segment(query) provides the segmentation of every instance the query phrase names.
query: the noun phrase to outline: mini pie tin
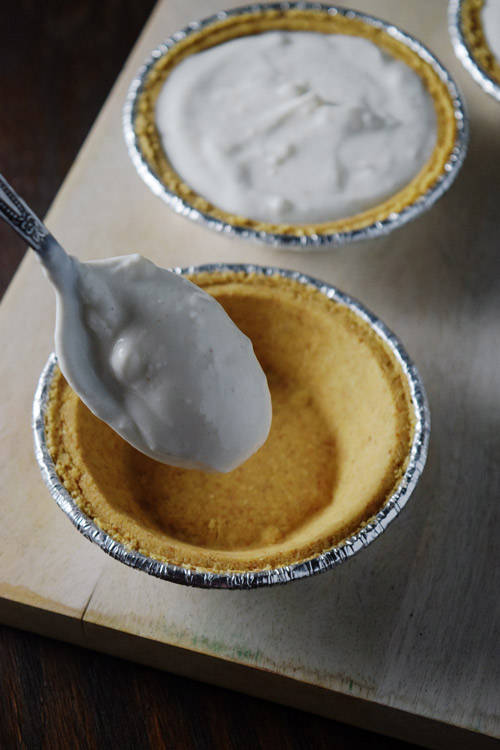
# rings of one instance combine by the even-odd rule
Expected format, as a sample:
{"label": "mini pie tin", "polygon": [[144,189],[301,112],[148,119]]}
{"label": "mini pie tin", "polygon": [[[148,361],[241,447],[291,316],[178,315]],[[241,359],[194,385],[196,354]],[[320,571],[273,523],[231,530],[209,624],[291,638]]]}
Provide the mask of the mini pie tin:
{"label": "mini pie tin", "polygon": [[[176,212],[217,232],[283,249],[320,249],[383,236],[413,219],[431,207],[452,184],[464,160],[467,149],[469,128],[463,101],[456,85],[448,73],[424,45],[392,24],[359,12],[334,6],[304,2],[281,2],[269,4],[256,4],[246,7],[223,11],[201,21],[194,21],[182,30],[175,33],[152,52],[150,57],[137,73],[129,88],[124,108],[123,125],[125,139],[130,157],[139,175],[152,191]],[[367,226],[349,231],[338,231],[327,234],[289,235],[253,229],[228,221],[222,221],[200,211],[184,199],[166,187],[145,159],[134,127],[139,99],[150,71],[161,57],[168,54],[172,47],[191,34],[226,18],[247,13],[258,13],[267,10],[310,10],[359,20],[385,32],[411,49],[425,62],[430,65],[446,87],[453,105],[456,127],[456,132],[454,145],[439,177],[429,189],[400,211],[391,213],[383,221],[376,221]]]}
{"label": "mini pie tin", "polygon": [[[476,57],[471,40],[468,37],[464,28],[464,13],[468,13],[467,2],[463,0],[450,0],[449,7],[449,30],[455,53],[458,58],[466,70],[485,92],[500,102],[500,82],[494,79],[491,74],[481,63]],[[490,56],[494,59],[493,52]],[[500,61],[497,61],[499,66],[500,66]]]}
{"label": "mini pie tin", "polygon": [[278,568],[236,573],[214,573],[178,566],[150,558],[136,551],[131,551],[102,530],[77,505],[71,495],[64,487],[56,471],[46,443],[45,418],[52,378],[57,362],[55,354],[51,355],[40,377],[33,404],[33,426],[36,458],[44,480],[54,500],[83,535],[117,560],[159,578],[173,582],[205,588],[234,589],[248,589],[283,583],[312,576],[335,567],[374,541],[399,514],[411,495],[423,470],[427,456],[430,427],[430,414],[426,395],[420,375],[397,337],[376,317],[357,301],[330,285],[301,273],[277,268],[249,265],[212,264],[171,269],[177,274],[188,275],[205,272],[241,272],[248,274],[278,275],[315,288],[333,302],[346,306],[367,323],[390,348],[407,379],[415,415],[415,428],[408,465],[399,485],[380,510],[356,533],[315,558]]}

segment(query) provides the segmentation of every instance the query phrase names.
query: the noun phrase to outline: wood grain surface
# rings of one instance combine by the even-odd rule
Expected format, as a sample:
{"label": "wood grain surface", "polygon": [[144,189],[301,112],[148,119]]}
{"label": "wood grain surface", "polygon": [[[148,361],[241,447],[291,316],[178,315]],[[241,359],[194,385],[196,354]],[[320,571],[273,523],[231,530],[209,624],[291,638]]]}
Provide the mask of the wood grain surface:
{"label": "wood grain surface", "polygon": [[[424,40],[452,72],[465,93],[471,116],[472,135],[469,155],[458,181],[429,213],[385,239],[324,253],[285,253],[231,241],[172,214],[138,179],[127,157],[121,133],[121,107],[129,78],[154,44],[195,16],[207,15],[218,7],[216,0],[162,0],[50,210],[48,223],[62,243],[82,259],[138,250],[162,265],[223,261],[266,263],[300,270],[337,285],[372,308],[402,338],[420,368],[429,393],[433,422],[429,460],[422,481],[401,518],[373,545],[345,565],[313,580],[256,592],[197,591],[159,581],[119,564],[81,538],[47,496],[33,459],[29,424],[30,406],[36,380],[52,344],[53,299],[32,256],[27,258],[3,301],[0,318],[2,344],[0,446],[2,452],[1,559],[1,614],[3,622],[185,675],[181,678],[5,628],[0,676],[4,696],[0,745],[28,747],[156,747],[396,747],[395,742],[305,714],[184,679],[191,677],[267,697],[435,747],[493,747],[499,735],[499,605],[500,569],[498,552],[500,423],[498,322],[500,217],[498,213],[499,109],[471,80],[454,56],[446,28],[446,1],[360,0],[349,4],[385,17]],[[144,18],[145,5],[127,3],[43,4],[43,12],[34,4],[2,5],[6,92],[0,114],[2,170],[41,214],[47,207],[127,54],[126,34],[129,48]],[[3,245],[15,247],[8,234]]]}
{"label": "wood grain surface", "polygon": [[119,748],[125,750],[156,748],[187,750],[268,750],[351,750],[356,747],[371,750],[409,750],[415,746],[293,709],[142,666],[30,634],[2,627],[0,644],[2,664],[0,675],[2,710],[0,714],[0,747],[5,748],[46,748],[52,750]]}
{"label": "wood grain surface", "polygon": [[[48,748],[52,750],[118,748],[134,750],[138,748],[203,748],[300,750],[364,748],[378,750],[417,747],[306,713],[135,664],[16,629],[0,625],[0,748]],[[0,5],[0,88],[3,104],[0,110],[0,170],[41,217],[45,215],[151,9],[153,0],[72,0],[71,4],[53,0],[41,3],[36,0],[4,0]],[[25,252],[25,244],[0,221],[0,295],[5,290]]]}

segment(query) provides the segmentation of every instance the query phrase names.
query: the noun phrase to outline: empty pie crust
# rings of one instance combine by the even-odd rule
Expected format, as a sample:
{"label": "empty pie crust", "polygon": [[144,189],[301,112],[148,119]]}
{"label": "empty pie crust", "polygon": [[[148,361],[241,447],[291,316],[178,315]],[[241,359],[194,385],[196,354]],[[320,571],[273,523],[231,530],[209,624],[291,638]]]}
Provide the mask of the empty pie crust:
{"label": "empty pie crust", "polygon": [[156,462],[135,450],[87,409],[57,370],[52,382],[45,426],[47,444],[59,478],[80,509],[115,540],[150,558],[198,571],[225,573],[266,570],[309,560],[334,547],[368,523],[396,491],[408,465],[415,428],[415,413],[407,377],[396,355],[370,324],[346,305],[338,303],[314,287],[283,276],[223,271],[197,273],[192,280],[218,299],[238,326],[250,337],[269,382],[273,404],[273,421],[268,441],[255,455],[232,473],[221,475],[181,469]]}

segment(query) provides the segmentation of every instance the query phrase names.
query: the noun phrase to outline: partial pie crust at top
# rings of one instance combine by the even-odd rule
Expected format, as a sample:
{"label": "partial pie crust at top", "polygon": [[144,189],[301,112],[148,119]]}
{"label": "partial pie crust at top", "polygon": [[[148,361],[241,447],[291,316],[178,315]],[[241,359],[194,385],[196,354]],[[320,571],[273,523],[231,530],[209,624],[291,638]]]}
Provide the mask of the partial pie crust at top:
{"label": "partial pie crust at top", "polygon": [[484,0],[464,0],[461,5],[460,20],[461,28],[469,51],[479,67],[494,81],[500,85],[500,62],[495,56],[488,44],[485,34],[482,19],[482,12],[485,4]]}

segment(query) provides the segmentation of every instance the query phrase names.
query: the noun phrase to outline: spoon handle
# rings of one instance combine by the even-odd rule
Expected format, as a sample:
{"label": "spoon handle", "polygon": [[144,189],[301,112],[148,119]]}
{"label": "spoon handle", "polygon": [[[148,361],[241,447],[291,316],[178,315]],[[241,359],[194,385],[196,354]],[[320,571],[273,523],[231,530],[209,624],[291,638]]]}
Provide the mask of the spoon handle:
{"label": "spoon handle", "polygon": [[18,195],[0,173],[0,218],[4,219],[38,254],[43,255],[47,247],[47,239],[52,237],[50,233],[43,223]]}

